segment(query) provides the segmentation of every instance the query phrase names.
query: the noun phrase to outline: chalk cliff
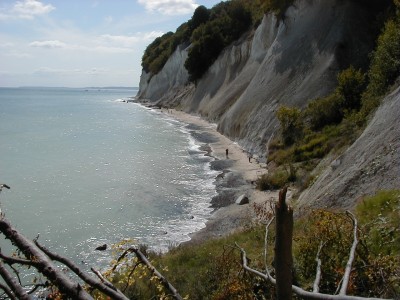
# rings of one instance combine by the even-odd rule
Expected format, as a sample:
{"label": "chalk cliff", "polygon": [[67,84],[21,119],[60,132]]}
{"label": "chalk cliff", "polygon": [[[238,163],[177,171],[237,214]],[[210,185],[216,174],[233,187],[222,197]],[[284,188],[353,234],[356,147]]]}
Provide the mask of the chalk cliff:
{"label": "chalk cliff", "polygon": [[266,15],[256,30],[248,33],[225,50],[196,85],[188,84],[188,74],[184,66],[187,55],[188,48],[179,47],[158,74],[154,75],[143,72],[140,83],[139,97],[166,106],[173,106],[188,112],[201,115],[211,121],[217,122],[219,131],[237,142],[245,148],[263,156],[269,137],[277,130],[276,109],[282,104],[304,107],[309,100],[328,94],[335,87],[337,72],[351,64],[360,67],[363,60],[371,50],[373,42],[366,31],[368,27],[367,13],[354,2],[333,0],[301,0],[287,10],[284,20],[277,20],[273,14]]}
{"label": "chalk cliff", "polygon": [[[188,82],[188,74],[184,66],[189,47],[179,47],[158,74],[154,75],[143,72],[138,97],[166,107],[174,107],[203,117],[218,124],[218,131],[236,141],[245,149],[265,158],[267,141],[278,131],[278,123],[275,114],[276,109],[283,104],[292,106],[303,107],[311,100],[329,94],[336,85],[336,77],[339,71],[352,65],[359,69],[365,67],[366,58],[373,48],[375,38],[369,33],[370,23],[369,12],[356,1],[326,0],[299,0],[285,12],[284,20],[279,20],[272,14],[265,15],[260,25],[224,50],[220,56],[196,85]],[[328,169],[320,178],[315,185],[300,198],[300,202],[305,203],[311,198],[326,206],[334,206],[339,196],[356,197],[362,195],[361,190],[370,183],[365,175],[370,165],[375,161],[372,156],[364,162],[358,161],[357,170],[345,177],[337,176],[336,172],[343,172],[347,165],[344,161],[353,159],[362,148],[365,153],[373,149],[368,137],[378,129],[368,129],[343,156],[343,162],[337,170]],[[392,142],[385,143],[380,139],[376,139],[376,146],[387,145],[379,151],[383,157],[386,152],[399,156],[397,150],[391,153],[395,137]],[[384,184],[377,184],[375,188],[399,188],[399,184],[393,180]],[[377,128],[380,119],[384,113],[378,112],[369,128]],[[382,162],[382,170],[391,169],[390,173],[392,177],[400,174],[397,170]],[[349,181],[359,185],[358,191],[349,191]],[[398,92],[385,105],[387,106],[398,98]],[[321,199],[328,194],[333,196],[328,198],[329,205]],[[351,200],[345,200],[345,206],[351,206]],[[398,127],[387,124],[389,131]],[[321,185],[326,185],[327,189],[322,189]]]}

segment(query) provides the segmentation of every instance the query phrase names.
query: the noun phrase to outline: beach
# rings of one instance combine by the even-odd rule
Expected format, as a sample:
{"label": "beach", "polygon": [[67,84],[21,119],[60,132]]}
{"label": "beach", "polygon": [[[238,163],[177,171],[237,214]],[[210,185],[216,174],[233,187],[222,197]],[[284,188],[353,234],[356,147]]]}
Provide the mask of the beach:
{"label": "beach", "polygon": [[[252,205],[255,203],[262,203],[268,200],[277,199],[278,191],[260,191],[256,189],[255,182],[258,178],[267,172],[266,166],[257,162],[253,157],[249,160],[248,153],[242,149],[239,145],[218,132],[216,124],[212,124],[198,116],[191,115],[184,112],[171,109],[162,109],[163,112],[178,120],[187,124],[196,130],[197,138],[207,145],[203,149],[216,159],[211,164],[211,168],[221,172],[216,179],[216,188],[218,195],[212,199],[211,204],[215,209],[211,216],[207,222],[206,227],[192,234],[190,242],[199,242],[213,238],[225,236],[247,225],[252,219]],[[236,199],[241,195],[245,195],[249,200],[248,204],[240,205],[235,203]],[[228,148],[228,156],[226,151]]]}

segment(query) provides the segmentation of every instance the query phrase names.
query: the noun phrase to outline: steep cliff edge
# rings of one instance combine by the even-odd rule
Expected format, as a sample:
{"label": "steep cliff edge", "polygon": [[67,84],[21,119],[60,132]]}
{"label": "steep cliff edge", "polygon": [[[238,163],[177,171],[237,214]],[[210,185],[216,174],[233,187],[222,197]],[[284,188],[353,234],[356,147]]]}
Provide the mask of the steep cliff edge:
{"label": "steep cliff edge", "polygon": [[[309,101],[330,94],[337,85],[337,73],[351,65],[366,69],[369,55],[373,49],[375,37],[370,31],[371,19],[370,11],[356,1],[324,0],[299,0],[286,11],[284,19],[279,21],[273,14],[265,15],[259,26],[225,49],[201,79],[195,84],[189,82],[189,75],[184,66],[190,47],[179,47],[158,74],[154,75],[143,72],[138,97],[159,105],[176,108],[192,114],[196,114],[218,124],[218,129],[221,133],[238,142],[243,148],[256,154],[265,159],[267,143],[271,136],[278,132],[278,122],[276,118],[276,110],[281,105],[305,107]],[[300,196],[299,201],[300,206],[327,207],[351,207],[360,196],[373,193],[380,189],[400,189],[400,184],[399,123],[399,109],[400,93],[398,89],[386,98],[365,131],[349,149],[331,165],[320,172],[319,176],[313,185]]]}
{"label": "steep cliff edge", "polygon": [[223,134],[238,142],[244,148],[264,157],[267,140],[277,129],[277,122],[275,112],[278,106],[282,104],[304,107],[308,101],[330,93],[336,84],[336,76],[338,71],[351,64],[360,67],[372,48],[373,42],[369,36],[367,12],[353,1],[324,0],[300,0],[286,12],[284,20],[278,21],[273,14],[267,14],[256,30],[248,33],[225,50],[196,85],[188,83],[188,74],[184,66],[188,48],[178,48],[158,74],[152,76],[143,71],[140,84],[139,97],[166,106],[172,106],[194,114],[198,114],[211,121],[218,123],[218,130]]}

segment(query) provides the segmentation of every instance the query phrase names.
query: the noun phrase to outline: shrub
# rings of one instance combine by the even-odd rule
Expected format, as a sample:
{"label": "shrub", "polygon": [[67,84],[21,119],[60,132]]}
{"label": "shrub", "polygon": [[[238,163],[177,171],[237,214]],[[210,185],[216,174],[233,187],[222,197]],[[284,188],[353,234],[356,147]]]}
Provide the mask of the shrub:
{"label": "shrub", "polygon": [[286,146],[289,146],[299,139],[303,136],[303,131],[304,127],[302,113],[298,108],[285,106],[280,106],[276,114],[276,115],[280,123],[281,133],[283,141]]}
{"label": "shrub", "polygon": [[376,48],[372,55],[372,59],[368,75],[369,84],[362,96],[362,106],[360,114],[358,116],[358,122],[363,125],[367,116],[379,106],[382,95],[386,93],[388,89],[400,75],[400,30],[398,29],[400,25],[400,14],[393,20],[387,21],[383,30],[378,39]]}
{"label": "shrub", "polygon": [[[399,237],[399,191],[392,191],[388,192],[380,192],[376,196],[363,200],[356,208],[359,228],[358,233],[359,242],[357,248],[348,293],[367,297],[398,298],[400,294],[400,270],[398,266],[400,263],[399,240],[393,237]],[[343,275],[353,239],[353,226],[351,220],[343,213],[336,213],[319,210],[315,210],[305,218],[297,222],[295,226],[294,251],[296,273],[303,286],[311,286],[315,276],[316,266],[315,259],[319,246],[323,245],[319,257],[322,263],[321,269],[322,273],[320,288],[321,292],[334,293]],[[393,231],[396,231],[390,240],[388,233]]]}
{"label": "shrub", "polygon": [[257,188],[260,190],[274,190],[279,189],[283,187],[289,182],[289,178],[290,174],[289,175],[287,171],[279,170],[278,170],[270,174],[265,174],[258,179],[257,182]]}
{"label": "shrub", "polygon": [[400,20],[389,20],[385,25],[384,29],[381,35],[379,36],[376,49],[373,53],[371,65],[370,69],[368,73],[369,83],[367,90],[371,95],[381,95],[385,93],[387,89],[396,79],[400,74],[400,32],[399,28],[400,24]]}
{"label": "shrub", "polygon": [[319,98],[309,102],[304,114],[311,129],[314,130],[319,130],[328,125],[340,123],[343,118],[343,112],[341,109],[341,104],[342,100],[336,92],[324,98]]}
{"label": "shrub", "polygon": [[325,156],[329,151],[330,150],[327,142],[327,138],[326,136],[321,134],[313,138],[307,142],[294,148],[294,161],[298,162],[305,161],[315,158],[321,158]]}
{"label": "shrub", "polygon": [[369,237],[365,242],[369,244],[369,249],[376,255],[379,253],[390,255],[400,255],[400,191],[393,190],[391,191],[381,191],[374,196],[365,198],[358,204],[356,212],[359,219],[365,226],[365,230],[369,232]]}
{"label": "shrub", "polygon": [[351,110],[356,109],[357,111],[360,107],[361,101],[361,95],[365,88],[365,75],[359,70],[357,70],[352,66],[347,69],[339,73],[338,78],[337,76],[338,81],[338,85],[336,89],[342,100],[341,107],[342,110]]}

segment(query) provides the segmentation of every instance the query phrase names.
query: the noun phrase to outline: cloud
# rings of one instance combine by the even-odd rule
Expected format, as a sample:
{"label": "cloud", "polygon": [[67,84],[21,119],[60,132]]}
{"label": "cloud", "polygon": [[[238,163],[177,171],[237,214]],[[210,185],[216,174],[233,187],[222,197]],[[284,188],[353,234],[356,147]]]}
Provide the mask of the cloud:
{"label": "cloud", "polygon": [[[65,37],[68,41],[64,42],[57,39],[51,40],[33,41],[28,45],[33,48],[39,48],[53,50],[61,49],[67,51],[80,51],[102,53],[132,53],[140,43],[153,41],[157,37],[161,36],[164,32],[156,31],[152,31],[150,32],[139,32],[134,35],[117,35],[105,34],[98,36],[92,36],[78,35],[71,37]],[[3,46],[0,43],[0,48]]]}
{"label": "cloud", "polygon": [[14,43],[8,42],[3,42],[5,43],[0,43],[0,48],[10,48],[14,46]]}
{"label": "cloud", "polygon": [[60,48],[65,48],[66,46],[66,44],[58,40],[50,40],[46,41],[35,41],[30,43],[29,45],[30,47],[45,48],[49,49]]}
{"label": "cloud", "polygon": [[123,47],[130,48],[134,47],[137,43],[144,41],[151,41],[160,36],[164,33],[163,32],[155,31],[151,31],[153,32],[141,33],[136,33],[138,34],[132,36],[120,35],[114,35],[106,34],[102,35],[98,38],[98,42],[101,44],[107,44],[107,45],[111,44],[117,47]]}
{"label": "cloud", "polygon": [[144,6],[148,11],[153,12],[158,12],[162,14],[169,15],[182,15],[191,13],[199,6],[192,0],[138,0],[138,3]]}
{"label": "cloud", "polygon": [[44,15],[49,13],[55,9],[54,5],[48,4],[46,5],[39,1],[35,0],[26,0],[22,1],[17,1],[11,8],[0,10],[0,20],[19,19],[32,19],[37,16]]}

